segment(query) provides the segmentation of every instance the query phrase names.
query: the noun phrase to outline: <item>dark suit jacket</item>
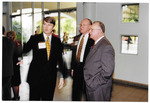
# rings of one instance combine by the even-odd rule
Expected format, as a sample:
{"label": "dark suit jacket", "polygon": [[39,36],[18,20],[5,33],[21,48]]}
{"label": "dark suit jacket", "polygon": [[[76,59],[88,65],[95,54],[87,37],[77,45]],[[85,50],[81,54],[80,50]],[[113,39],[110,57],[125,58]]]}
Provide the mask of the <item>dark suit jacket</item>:
{"label": "dark suit jacket", "polygon": [[86,83],[86,87],[88,98],[89,100],[104,101],[109,101],[110,99],[111,92],[112,80],[112,76],[114,69],[114,56],[115,56],[113,47],[112,46],[106,38],[107,37],[103,37],[90,51],[86,59],[86,60],[84,68],[84,78]]}
{"label": "dark suit jacket", "polygon": [[30,85],[35,84],[39,84],[42,80],[42,83],[47,82],[52,86],[52,85],[55,86],[56,84],[57,68],[57,64],[59,64],[59,67],[63,74],[64,74],[64,70],[62,70],[63,65],[62,58],[62,45],[59,38],[53,35],[52,34],[51,45],[50,58],[48,62],[47,57],[47,53],[46,48],[42,49],[39,49],[38,44],[38,43],[43,42],[43,43],[45,42],[44,38],[43,33],[42,34],[31,36],[30,40],[24,45],[23,50],[24,53],[29,52],[31,50],[33,50],[33,58],[30,65],[28,74],[27,81]]}
{"label": "dark suit jacket", "polygon": [[[72,45],[73,49],[72,48],[73,52],[72,50],[72,56],[71,67],[72,69],[76,69],[78,65],[78,63],[76,59],[76,54],[77,46],[79,42],[79,40],[82,34],[80,34],[75,37],[74,38],[73,47]],[[85,62],[85,60],[89,52],[90,48],[94,43],[94,40],[90,38],[89,38],[86,45],[84,56],[83,61],[83,66]]]}
{"label": "dark suit jacket", "polygon": [[13,75],[13,56],[15,55],[19,55],[19,52],[15,43],[11,40],[5,37],[3,37],[3,43],[2,47],[3,45],[2,49],[3,47],[2,54],[2,59],[3,57],[2,62],[2,76],[4,77],[8,76],[6,77],[11,76]]}

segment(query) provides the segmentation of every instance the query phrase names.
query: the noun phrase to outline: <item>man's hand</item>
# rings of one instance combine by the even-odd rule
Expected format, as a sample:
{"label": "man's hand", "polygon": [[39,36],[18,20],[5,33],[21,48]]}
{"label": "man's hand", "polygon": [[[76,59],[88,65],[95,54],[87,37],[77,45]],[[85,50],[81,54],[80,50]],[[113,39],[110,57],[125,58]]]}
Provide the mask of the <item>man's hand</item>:
{"label": "man's hand", "polygon": [[16,65],[19,65],[23,63],[23,60],[19,61]]}
{"label": "man's hand", "polygon": [[58,89],[61,89],[64,85],[64,78],[60,78],[59,82]]}

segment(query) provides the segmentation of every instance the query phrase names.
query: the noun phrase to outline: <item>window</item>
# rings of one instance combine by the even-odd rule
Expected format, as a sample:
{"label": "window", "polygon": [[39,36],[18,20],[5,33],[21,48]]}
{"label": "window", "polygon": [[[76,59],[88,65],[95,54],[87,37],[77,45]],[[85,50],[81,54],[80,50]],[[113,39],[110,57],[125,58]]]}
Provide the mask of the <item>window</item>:
{"label": "window", "polygon": [[133,22],[134,23],[139,21],[139,4],[123,4],[122,7],[122,22],[124,23],[128,23]]}
{"label": "window", "polygon": [[11,14],[12,20],[12,26],[14,31],[18,33],[17,38],[20,38],[20,41],[25,42],[27,42],[31,35],[35,34],[36,33],[38,34],[42,32],[42,21],[43,17],[49,16],[54,17],[56,21],[55,29],[55,33],[57,36],[58,34],[62,41],[64,33],[65,32],[67,32],[70,40],[68,40],[68,44],[69,43],[73,42],[71,41],[72,37],[76,35],[76,2],[12,2],[12,16]]}
{"label": "window", "polygon": [[33,26],[32,21],[32,3],[30,2],[22,2],[22,34],[23,38],[21,39],[23,39],[23,43],[26,43],[29,39],[32,34],[32,24]]}
{"label": "window", "polygon": [[121,38],[122,42],[121,47],[122,45],[121,53],[132,54],[137,54],[138,52],[138,36],[134,35],[122,35]]}
{"label": "window", "polygon": [[42,31],[42,3],[40,2],[34,2],[34,31],[33,29],[34,33],[35,34],[40,34]]}
{"label": "window", "polygon": [[20,18],[21,20],[20,16],[15,16],[17,17],[12,18],[12,30],[16,32],[16,40],[21,43],[21,39],[22,41],[21,36],[21,27]]}
{"label": "window", "polygon": [[[60,34],[61,38],[61,40],[64,44],[65,43],[69,44],[73,42],[73,38],[76,34],[76,11],[72,11],[74,12],[61,12],[61,25],[60,30],[61,28],[60,32],[61,36]],[[65,37],[67,38],[64,38]]]}

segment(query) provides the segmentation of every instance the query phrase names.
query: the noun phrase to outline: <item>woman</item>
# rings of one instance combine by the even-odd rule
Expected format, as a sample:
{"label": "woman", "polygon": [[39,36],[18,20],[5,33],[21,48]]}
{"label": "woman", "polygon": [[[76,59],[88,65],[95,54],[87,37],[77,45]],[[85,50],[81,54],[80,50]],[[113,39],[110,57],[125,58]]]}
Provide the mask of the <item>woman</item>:
{"label": "woman", "polygon": [[[13,100],[19,100],[20,99],[19,94],[19,86],[21,82],[20,75],[20,65],[15,65],[19,62],[18,59],[19,55],[15,55],[13,58],[13,62],[14,74],[12,78],[11,85],[13,90],[14,96],[12,99]],[[16,33],[13,31],[8,31],[6,35],[6,37],[12,40],[16,43],[16,45],[19,50],[20,51],[21,51],[21,47],[20,43],[15,40],[16,36]]]}

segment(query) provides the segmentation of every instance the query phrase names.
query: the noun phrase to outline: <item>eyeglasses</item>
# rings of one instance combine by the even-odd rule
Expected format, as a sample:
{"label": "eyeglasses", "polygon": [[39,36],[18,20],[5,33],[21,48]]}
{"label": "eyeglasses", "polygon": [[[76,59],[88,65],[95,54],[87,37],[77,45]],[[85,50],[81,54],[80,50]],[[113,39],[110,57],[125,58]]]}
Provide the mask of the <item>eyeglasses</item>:
{"label": "eyeglasses", "polygon": [[99,30],[101,29],[90,29],[90,31]]}

